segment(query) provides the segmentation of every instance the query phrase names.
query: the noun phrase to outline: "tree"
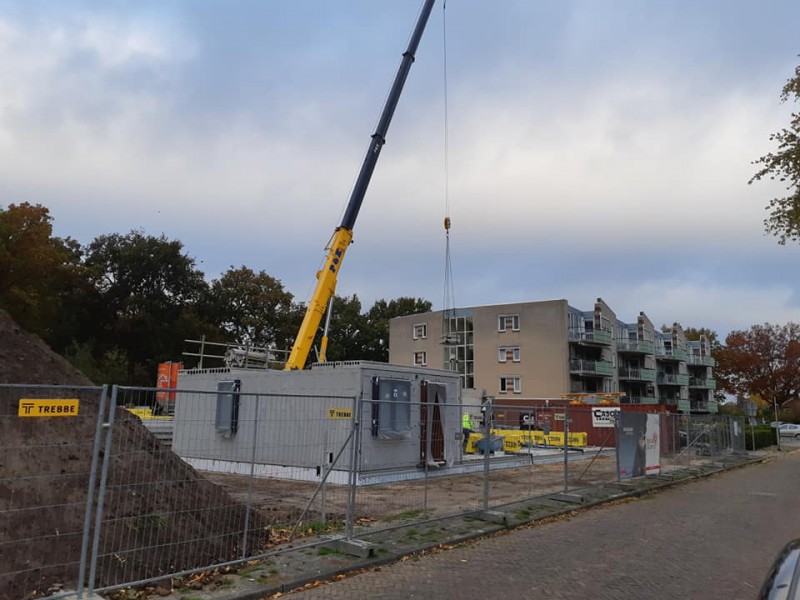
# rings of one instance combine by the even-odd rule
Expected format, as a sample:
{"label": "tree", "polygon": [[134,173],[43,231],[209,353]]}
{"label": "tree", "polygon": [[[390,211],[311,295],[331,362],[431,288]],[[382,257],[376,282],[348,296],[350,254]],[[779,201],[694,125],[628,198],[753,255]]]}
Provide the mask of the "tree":
{"label": "tree", "polygon": [[65,296],[77,285],[80,251],[74,240],[57,238],[52,235],[52,218],[47,207],[23,203],[18,205],[12,204],[6,210],[0,209],[0,307],[5,309],[22,327],[49,340],[50,335],[60,321],[62,305]]}
{"label": "tree", "polygon": [[392,318],[403,316],[428,312],[432,311],[432,303],[421,298],[401,297],[387,302],[384,298],[377,300],[367,313],[367,340],[365,340],[365,352],[364,359],[382,362],[387,362],[389,355],[389,323]]}
{"label": "tree", "polygon": [[[779,244],[784,245],[788,240],[795,241],[800,240],[800,113],[792,112],[789,127],[770,135],[770,140],[778,143],[777,151],[769,153],[753,162],[761,167],[749,181],[750,184],[765,177],[785,184],[788,195],[770,200],[767,208],[769,215],[764,221],[765,230],[770,234],[777,236]],[[780,97],[782,103],[789,101],[800,102],[800,66],[797,66],[793,77],[789,79],[783,88]]]}
{"label": "tree", "polygon": [[100,343],[94,348],[101,356],[117,346],[126,354],[128,383],[150,385],[155,381],[155,372],[158,361],[179,358],[185,337],[193,337],[201,322],[196,313],[197,304],[206,287],[202,272],[196,270],[194,260],[184,253],[181,241],[145,235],[142,231],[133,231],[126,235],[114,234],[101,236],[92,241],[86,251],[85,265],[102,302],[96,317],[104,325]]}
{"label": "tree", "polygon": [[751,396],[758,395],[771,405],[775,402],[779,407],[800,398],[800,325],[791,322],[783,326],[766,324],[753,326],[747,331],[733,331],[726,337],[725,344],[716,353],[717,367],[715,372],[719,386],[727,392],[735,395],[740,394]]}
{"label": "tree", "polygon": [[[351,297],[334,296],[329,333],[329,340],[326,359],[330,361],[361,360],[365,359],[365,335],[367,327],[366,317],[361,313],[362,305],[356,294]],[[321,340],[322,330],[317,335],[316,347],[318,348]]]}
{"label": "tree", "polygon": [[[329,340],[326,359],[330,361],[353,360],[368,360],[380,362],[388,362],[389,320],[394,317],[430,311],[432,306],[429,301],[419,298],[402,297],[394,300],[387,301],[383,299],[377,300],[366,313],[362,313],[362,304],[356,294],[351,297],[334,296],[329,333]],[[315,347],[319,348],[322,335],[322,328],[316,335]]]}
{"label": "tree", "polygon": [[253,270],[243,266],[237,269],[232,267],[218,279],[211,283],[209,295],[205,304],[204,313],[207,319],[218,326],[232,342],[265,347],[277,347],[283,349],[291,345],[302,318],[301,308],[293,302],[293,296],[283,288],[282,282],[262,271],[256,274]]}
{"label": "tree", "polygon": [[705,338],[713,353],[720,345],[717,332],[708,328],[703,327],[697,328],[691,327],[687,327],[683,329],[685,337],[689,341],[699,341],[703,337]]}

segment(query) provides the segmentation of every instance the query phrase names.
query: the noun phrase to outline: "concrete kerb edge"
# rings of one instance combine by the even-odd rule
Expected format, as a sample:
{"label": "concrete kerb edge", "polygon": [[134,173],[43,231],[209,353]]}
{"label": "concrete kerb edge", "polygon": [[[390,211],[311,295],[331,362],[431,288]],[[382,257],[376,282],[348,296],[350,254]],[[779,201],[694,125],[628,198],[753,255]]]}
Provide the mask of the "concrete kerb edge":
{"label": "concrete kerb edge", "polygon": [[[628,498],[638,498],[668,488],[678,486],[723,472],[737,470],[745,467],[770,461],[776,459],[776,455],[768,455],[747,460],[738,464],[726,467],[710,469],[679,480],[663,480],[641,489],[620,492],[607,497],[553,511],[546,515],[517,521],[512,525],[499,526],[484,522],[486,526],[477,532],[460,535],[434,543],[421,545],[413,550],[358,561],[349,566],[335,569],[310,576],[302,577],[286,583],[265,586],[256,590],[237,593],[219,598],[218,600],[262,600],[266,597],[280,593],[285,594],[315,582],[328,582],[342,575],[352,574],[368,569],[375,568],[398,562],[402,559],[426,553],[444,546],[455,546],[469,543],[496,535],[501,532],[528,527],[558,517],[569,514],[577,514],[610,503]],[[800,449],[791,451],[800,452]]]}

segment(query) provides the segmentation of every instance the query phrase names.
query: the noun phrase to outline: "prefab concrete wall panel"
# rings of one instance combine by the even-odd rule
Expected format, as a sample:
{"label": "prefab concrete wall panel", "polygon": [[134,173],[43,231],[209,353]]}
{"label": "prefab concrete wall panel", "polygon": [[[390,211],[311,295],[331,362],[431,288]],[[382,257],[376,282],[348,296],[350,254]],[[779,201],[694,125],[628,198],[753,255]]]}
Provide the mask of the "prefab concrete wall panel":
{"label": "prefab concrete wall panel", "polygon": [[[327,440],[325,451],[336,452],[345,443],[353,425],[351,419],[329,419],[329,409],[360,410],[360,471],[414,468],[420,462],[420,404],[423,381],[444,385],[446,400],[440,408],[447,466],[454,464],[459,458],[460,409],[459,404],[460,381],[457,375],[446,371],[363,362],[358,363],[330,363],[302,371],[285,371],[234,369],[217,369],[181,372],[179,379],[179,398],[176,404],[173,451],[194,463],[213,461],[248,463],[254,458],[257,464],[294,468],[316,469],[322,462],[321,441]],[[371,406],[373,382],[375,377],[408,381],[410,385],[410,434],[404,439],[383,439],[373,436]],[[215,424],[218,382],[240,380],[238,426],[236,433],[219,432]],[[334,468],[346,470],[350,464],[347,452]]]}

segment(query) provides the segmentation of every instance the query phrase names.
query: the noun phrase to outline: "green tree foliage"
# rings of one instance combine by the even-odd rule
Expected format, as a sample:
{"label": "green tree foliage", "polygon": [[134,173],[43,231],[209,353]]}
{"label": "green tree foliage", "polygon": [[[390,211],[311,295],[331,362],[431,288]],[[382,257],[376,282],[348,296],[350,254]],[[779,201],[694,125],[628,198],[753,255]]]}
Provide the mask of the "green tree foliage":
{"label": "green tree foliage", "polygon": [[[356,295],[351,297],[334,297],[333,310],[331,318],[327,356],[328,361],[347,360],[368,360],[380,362],[388,362],[389,322],[391,318],[430,311],[432,303],[421,298],[402,297],[388,301],[384,299],[378,299],[368,311],[362,313],[362,304]],[[321,332],[317,339],[317,348],[321,338]]]}
{"label": "green tree foliage", "polygon": [[377,300],[367,313],[367,339],[365,343],[364,359],[382,362],[387,362],[389,355],[389,324],[391,319],[397,317],[428,312],[432,311],[432,303],[421,298],[401,297],[387,302],[384,298]]}
{"label": "green tree foliage", "polygon": [[47,207],[23,203],[18,205],[12,204],[4,210],[0,207],[0,307],[4,309],[25,329],[41,336],[49,341],[56,325],[61,322],[62,303],[77,281],[80,252],[74,241],[52,236],[52,218]]}
{"label": "green tree foliage", "polygon": [[[778,238],[778,243],[784,245],[788,240],[795,241],[800,240],[800,113],[792,112],[789,127],[772,134],[770,140],[778,143],[778,149],[763,156],[753,163],[761,167],[748,183],[760,180],[765,177],[786,184],[787,196],[771,199],[767,207],[769,214],[764,221],[765,230]],[[788,80],[780,95],[781,102],[800,102],[800,66],[797,66],[793,77]]]}
{"label": "green tree foliage", "polygon": [[[96,315],[106,326],[103,336],[105,341],[95,349],[104,355],[115,346],[125,352],[127,363],[128,383],[150,385],[155,381],[155,370],[158,362],[180,356],[183,348],[183,340],[196,335],[202,324],[196,313],[197,304],[206,287],[202,272],[197,270],[193,259],[183,253],[183,246],[180,241],[146,235],[140,231],[133,231],[126,235],[114,234],[97,237],[87,248],[85,262],[90,278],[102,300],[102,313]],[[145,367],[144,375],[137,375],[137,367]]]}
{"label": "green tree foliage", "polygon": [[758,395],[771,405],[774,401],[780,406],[790,401],[800,399],[800,325],[791,322],[782,326],[769,324],[755,325],[746,331],[733,331],[726,338],[725,343],[715,354],[717,365],[715,372],[718,385],[728,393],[749,396]]}
{"label": "green tree foliage", "polygon": [[[327,361],[361,360],[365,359],[365,346],[367,326],[366,316],[362,314],[362,305],[356,294],[351,297],[334,296],[330,323],[328,348],[327,349]],[[320,330],[315,345],[318,349],[322,334]]]}
{"label": "green tree foliage", "polygon": [[243,266],[237,269],[232,267],[219,278],[211,283],[210,291],[204,304],[203,313],[207,320],[217,326],[224,334],[227,341],[264,347],[286,348],[292,343],[302,318],[301,308],[293,302],[293,295],[285,290],[280,280],[274,278],[263,271],[257,273]]}

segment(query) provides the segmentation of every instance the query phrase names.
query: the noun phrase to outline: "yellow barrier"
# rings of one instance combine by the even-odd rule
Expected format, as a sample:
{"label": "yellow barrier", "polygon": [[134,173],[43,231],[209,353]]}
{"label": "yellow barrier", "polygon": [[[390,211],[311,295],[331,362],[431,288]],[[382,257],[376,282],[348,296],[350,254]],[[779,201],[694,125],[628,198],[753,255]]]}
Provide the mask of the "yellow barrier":
{"label": "yellow barrier", "polygon": [[[505,436],[505,441],[504,445],[509,452],[511,447],[520,447],[531,442],[536,445],[541,445],[564,446],[563,432],[552,432],[546,436],[543,431],[533,430],[534,431],[513,430],[492,430],[492,436]],[[585,432],[569,432],[567,441],[569,447],[587,447],[588,434]]]}
{"label": "yellow barrier", "polygon": [[160,416],[154,415],[151,408],[147,407],[133,407],[125,409],[138,417],[142,420],[169,420],[173,418],[170,416]]}
{"label": "yellow barrier", "polygon": [[[491,433],[493,437],[503,436],[503,451],[508,452],[521,452],[524,446],[531,444],[542,446],[564,446],[563,432],[552,432],[546,436],[543,431],[535,430],[531,431],[515,430],[504,430],[492,429]],[[586,447],[588,436],[587,432],[569,432],[567,441],[569,447]],[[478,452],[477,442],[485,436],[479,433],[470,433],[466,449],[466,454],[473,454]]]}
{"label": "yellow barrier", "polygon": [[470,433],[466,449],[466,454],[473,454],[478,452],[478,448],[477,445],[478,441],[482,439],[484,435],[477,433]]}

